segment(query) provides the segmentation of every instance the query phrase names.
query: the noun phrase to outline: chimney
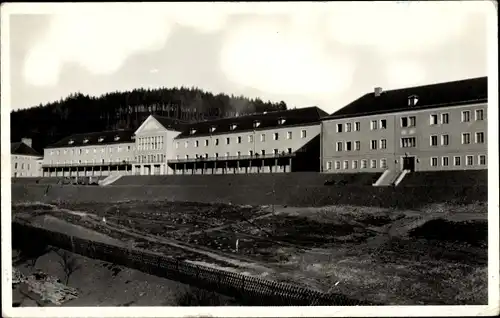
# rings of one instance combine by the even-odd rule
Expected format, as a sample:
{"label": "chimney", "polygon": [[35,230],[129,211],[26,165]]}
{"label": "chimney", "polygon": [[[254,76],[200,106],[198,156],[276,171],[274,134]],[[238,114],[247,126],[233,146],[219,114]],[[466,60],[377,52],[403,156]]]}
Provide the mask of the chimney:
{"label": "chimney", "polygon": [[379,97],[382,93],[382,88],[380,87],[375,87],[374,92],[375,97]]}
{"label": "chimney", "polygon": [[29,146],[30,147],[32,147],[32,139],[30,138],[23,138],[22,137],[21,142]]}

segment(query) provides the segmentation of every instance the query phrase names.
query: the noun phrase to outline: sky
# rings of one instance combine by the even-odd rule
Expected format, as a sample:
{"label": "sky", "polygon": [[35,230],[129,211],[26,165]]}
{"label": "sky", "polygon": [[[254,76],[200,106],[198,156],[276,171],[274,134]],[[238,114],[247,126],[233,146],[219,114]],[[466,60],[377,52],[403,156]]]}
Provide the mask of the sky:
{"label": "sky", "polygon": [[195,86],[207,91],[245,96],[278,102],[282,100],[290,107],[317,106],[331,113],[378,86],[386,90],[462,79],[487,75],[487,16],[496,10],[490,1],[395,2],[267,3],[197,3],[97,4],[88,6],[72,4],[41,7],[33,5],[18,8],[2,6],[10,10],[10,87],[12,109],[26,108],[61,99],[76,91],[95,96],[108,92],[143,88]]}

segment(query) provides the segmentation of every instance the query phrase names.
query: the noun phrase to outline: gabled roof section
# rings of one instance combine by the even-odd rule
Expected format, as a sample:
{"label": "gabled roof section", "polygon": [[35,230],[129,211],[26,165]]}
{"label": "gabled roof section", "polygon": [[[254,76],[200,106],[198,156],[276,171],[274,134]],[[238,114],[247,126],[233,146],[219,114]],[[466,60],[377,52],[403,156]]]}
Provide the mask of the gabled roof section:
{"label": "gabled roof section", "polygon": [[381,93],[380,96],[376,96],[374,92],[368,93],[347,105],[324,119],[336,119],[379,114],[430,108],[438,108],[462,105],[472,103],[487,102],[487,77],[480,77],[468,79],[400,89],[386,91]]}
{"label": "gabled roof section", "polygon": [[29,156],[42,157],[40,154],[31,147],[22,142],[13,142],[15,143],[11,143],[11,154],[16,155],[22,155]]}
{"label": "gabled roof section", "polygon": [[187,122],[181,120],[175,119],[169,117],[165,117],[156,115],[152,115],[152,117],[158,121],[161,125],[167,129],[169,129],[177,131],[182,131],[186,129]]}
{"label": "gabled roof section", "polygon": [[239,117],[226,118],[207,121],[190,124],[185,125],[185,129],[175,139],[203,136],[213,134],[234,133],[256,129],[267,129],[299,125],[313,124],[321,121],[322,118],[328,116],[326,112],[315,106],[310,107],[279,111],[247,115]]}
{"label": "gabled roof section", "polygon": [[135,141],[132,139],[134,132],[133,130],[113,130],[115,131],[91,132],[92,133],[75,134],[64,138],[53,144],[48,146],[47,148],[77,147],[84,146],[105,145],[109,144],[132,143]]}

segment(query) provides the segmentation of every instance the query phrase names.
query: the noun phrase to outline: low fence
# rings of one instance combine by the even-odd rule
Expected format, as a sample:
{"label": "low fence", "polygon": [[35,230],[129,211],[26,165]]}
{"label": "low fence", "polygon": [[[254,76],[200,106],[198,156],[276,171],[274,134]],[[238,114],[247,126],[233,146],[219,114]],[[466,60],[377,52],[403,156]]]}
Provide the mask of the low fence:
{"label": "low fence", "polygon": [[292,285],[229,272],[193,264],[166,256],[159,255],[137,249],[120,247],[92,241],[47,230],[17,221],[12,223],[12,232],[13,244],[19,245],[30,246],[33,241],[61,248],[88,257],[136,269],[148,273],[233,297],[237,299],[246,305],[289,305],[294,306],[323,305],[347,306],[366,305],[375,305],[371,303],[350,299],[342,294],[328,294]]}

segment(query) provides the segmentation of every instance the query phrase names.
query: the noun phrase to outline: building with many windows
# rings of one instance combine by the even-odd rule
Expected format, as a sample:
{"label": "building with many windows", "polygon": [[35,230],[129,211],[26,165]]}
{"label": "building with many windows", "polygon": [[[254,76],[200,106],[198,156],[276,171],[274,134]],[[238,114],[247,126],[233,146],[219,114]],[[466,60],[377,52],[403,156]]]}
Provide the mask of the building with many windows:
{"label": "building with many windows", "polygon": [[176,119],[152,115],[150,115],[135,132],[135,158],[133,168],[133,174],[138,175],[158,175],[171,174],[174,172],[167,166],[167,161],[175,158],[175,150],[173,147],[173,141],[175,137],[179,135],[184,128],[184,123]]}
{"label": "building with many windows", "polygon": [[107,176],[113,174],[131,174],[135,151],[135,143],[132,130],[118,130],[116,131],[108,131],[77,134],[69,136],[51,145],[44,149],[43,168],[43,176],[62,176],[66,177],[81,176]]}
{"label": "building with many windows", "polygon": [[319,147],[320,121],[327,113],[316,107],[308,107],[299,109],[263,113],[231,118],[227,118],[197,123],[188,125],[186,129],[174,139],[175,158],[167,163],[177,174],[215,174],[238,173],[257,173],[303,171],[319,171]]}
{"label": "building with many windows", "polygon": [[485,169],[487,165],[487,77],[482,77],[458,81],[386,91],[378,88],[347,105],[324,120],[322,124],[321,155],[321,171],[331,173],[358,172],[407,171],[459,170],[466,169]]}
{"label": "building with many windows", "polygon": [[11,173],[11,177],[17,178],[20,177],[37,177],[41,176],[41,164],[42,156],[36,151],[32,147],[32,140],[28,138],[23,138],[21,142],[17,142],[11,143],[11,166],[12,164]]}

